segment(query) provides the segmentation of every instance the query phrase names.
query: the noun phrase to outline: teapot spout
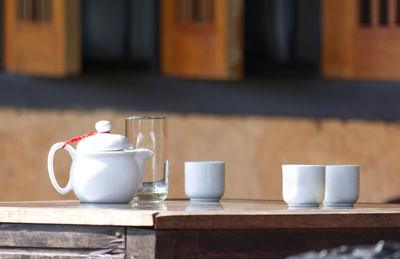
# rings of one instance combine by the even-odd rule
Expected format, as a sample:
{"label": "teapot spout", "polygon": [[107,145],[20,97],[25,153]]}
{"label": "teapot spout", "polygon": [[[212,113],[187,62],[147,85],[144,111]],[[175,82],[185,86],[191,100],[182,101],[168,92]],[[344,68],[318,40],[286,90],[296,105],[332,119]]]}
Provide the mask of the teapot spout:
{"label": "teapot spout", "polygon": [[144,176],[146,164],[146,162],[149,156],[153,154],[154,152],[148,149],[143,148],[139,148],[134,150],[135,152],[135,160],[139,168],[140,174],[139,182],[142,183]]}

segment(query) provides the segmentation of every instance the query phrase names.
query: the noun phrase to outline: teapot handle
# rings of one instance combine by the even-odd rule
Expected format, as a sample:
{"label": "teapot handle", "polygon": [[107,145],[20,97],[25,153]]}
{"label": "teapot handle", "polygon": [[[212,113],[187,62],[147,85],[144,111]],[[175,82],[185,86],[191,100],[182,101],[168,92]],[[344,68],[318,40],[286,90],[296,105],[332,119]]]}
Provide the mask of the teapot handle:
{"label": "teapot handle", "polygon": [[48,155],[48,169],[49,175],[51,182],[56,190],[60,193],[62,194],[66,194],[71,191],[73,186],[72,185],[71,177],[70,177],[66,186],[65,187],[61,187],[58,183],[55,177],[53,163],[55,152],[59,149],[63,148],[65,145],[65,148],[68,152],[72,158],[72,162],[74,160],[76,156],[76,152],[74,148],[71,146],[67,144],[66,146],[64,142],[59,142],[55,144],[54,144],[51,148]]}

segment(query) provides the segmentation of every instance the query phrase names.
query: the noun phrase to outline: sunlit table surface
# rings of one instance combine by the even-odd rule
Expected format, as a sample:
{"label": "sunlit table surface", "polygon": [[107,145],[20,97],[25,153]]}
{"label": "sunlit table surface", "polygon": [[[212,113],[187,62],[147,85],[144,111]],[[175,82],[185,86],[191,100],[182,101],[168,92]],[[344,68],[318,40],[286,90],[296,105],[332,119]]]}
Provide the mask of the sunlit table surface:
{"label": "sunlit table surface", "polygon": [[219,202],[191,202],[187,200],[168,200],[156,203],[106,204],[97,204],[81,203],[77,201],[41,201],[19,202],[0,202],[0,223],[62,224],[81,225],[100,225],[138,227],[152,227],[156,229],[240,229],[263,228],[373,228],[400,227],[400,204],[357,203],[353,209],[326,209],[322,207],[314,209],[303,209],[297,210],[289,209],[283,201],[245,200],[231,200],[227,199]]}

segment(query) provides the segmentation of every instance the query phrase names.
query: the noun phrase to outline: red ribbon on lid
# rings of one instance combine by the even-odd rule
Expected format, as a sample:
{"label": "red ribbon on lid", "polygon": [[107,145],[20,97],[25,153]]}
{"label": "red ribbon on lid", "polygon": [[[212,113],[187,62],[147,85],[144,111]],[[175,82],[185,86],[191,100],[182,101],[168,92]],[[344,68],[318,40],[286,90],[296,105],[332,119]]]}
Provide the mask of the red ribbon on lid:
{"label": "red ribbon on lid", "polygon": [[101,133],[110,133],[110,131],[106,131],[104,132],[96,132],[98,133],[93,132],[89,132],[88,134],[76,137],[64,142],[64,146],[63,144],[62,149],[65,148],[66,145],[72,143],[76,142],[93,135]]}

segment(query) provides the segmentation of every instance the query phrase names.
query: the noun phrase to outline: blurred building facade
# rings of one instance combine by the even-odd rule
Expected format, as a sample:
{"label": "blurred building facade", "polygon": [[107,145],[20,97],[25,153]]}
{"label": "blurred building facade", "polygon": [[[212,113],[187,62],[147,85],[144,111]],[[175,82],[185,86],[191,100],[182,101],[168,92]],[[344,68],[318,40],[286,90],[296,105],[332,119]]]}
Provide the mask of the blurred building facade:
{"label": "blurred building facade", "polygon": [[[281,199],[281,163],[343,164],[361,164],[360,201],[381,202],[397,198],[400,194],[397,187],[400,181],[398,160],[400,136],[398,98],[400,91],[397,48],[393,47],[397,39],[397,19],[400,6],[397,0],[268,0],[116,0],[2,0],[3,27],[0,84],[0,152],[0,200],[33,200],[74,199],[73,195],[61,196],[52,188],[47,173],[47,152],[52,144],[93,131],[96,120],[107,119],[114,124],[113,132],[124,134],[124,117],[134,114],[163,114],[168,116],[170,172],[170,198],[183,198],[183,163],[187,160],[226,160],[227,176],[226,198]],[[56,158],[56,173],[62,183],[68,178],[70,161],[67,155],[59,151]],[[365,28],[360,19],[366,13],[370,15],[370,25]],[[361,42],[358,37],[360,33],[373,33],[364,35]],[[359,66],[370,69],[362,73]],[[376,76],[380,68],[387,71]],[[387,26],[383,25],[386,16]]]}

